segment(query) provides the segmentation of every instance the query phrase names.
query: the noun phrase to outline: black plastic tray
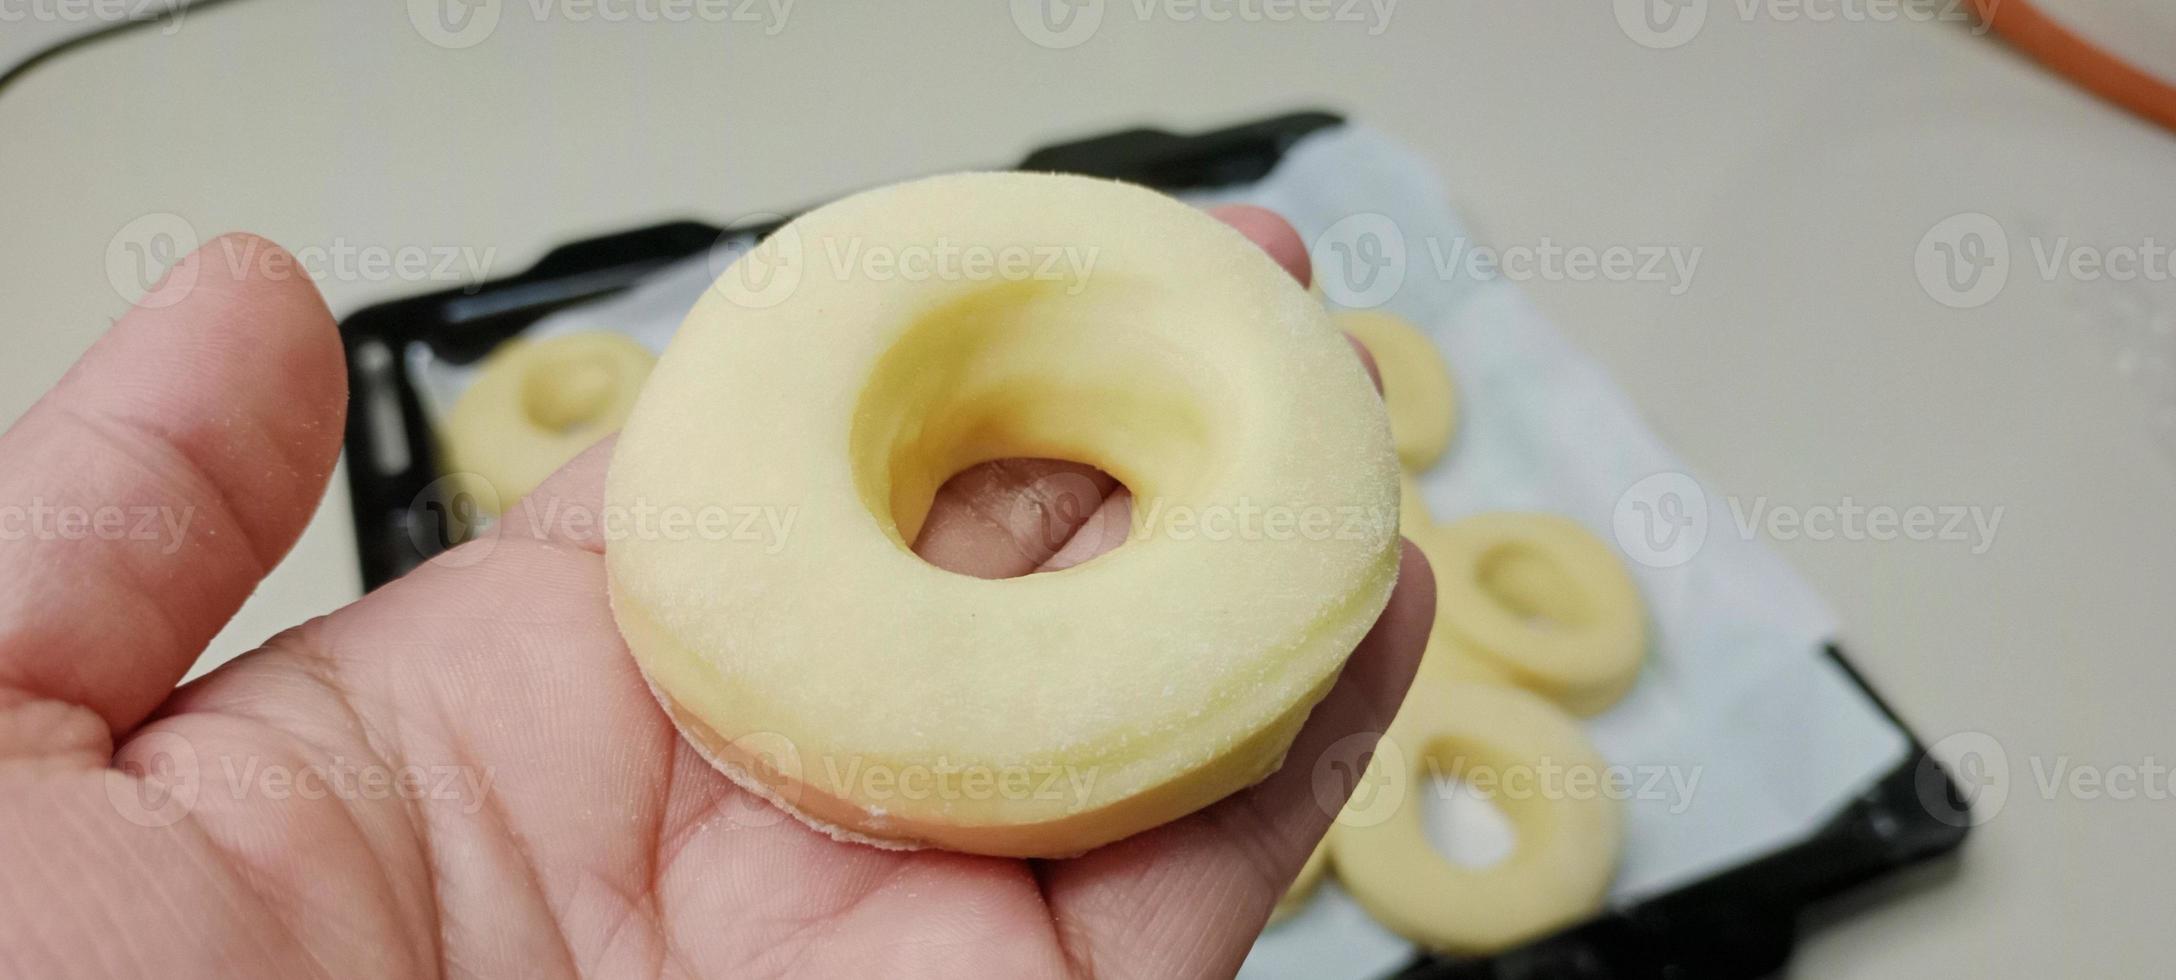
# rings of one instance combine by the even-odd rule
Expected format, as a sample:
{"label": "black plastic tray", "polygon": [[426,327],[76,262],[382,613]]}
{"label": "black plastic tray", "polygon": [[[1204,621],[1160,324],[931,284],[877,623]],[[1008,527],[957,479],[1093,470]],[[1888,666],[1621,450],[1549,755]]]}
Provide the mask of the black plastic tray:
{"label": "black plastic tray", "polygon": [[[1967,802],[1949,775],[1833,645],[1826,651],[1910,743],[1907,760],[1801,842],[1634,905],[1612,908],[1587,923],[1496,957],[1456,961],[1419,955],[1395,977],[1438,980],[1553,978],[1735,979],[1767,976],[1787,963],[1804,914],[1817,903],[1959,848],[1969,827]],[[458,363],[474,361],[546,314],[623,291],[664,267],[733,237],[766,235],[776,223],[726,228],[685,220],[577,242],[555,249],[524,273],[463,288],[372,306],[349,317],[342,325],[351,377],[346,449],[357,544],[366,588],[375,588],[457,541],[470,521],[461,501],[440,494],[437,443],[420,406],[404,352],[411,343],[428,344],[437,356]],[[1250,183],[1264,177],[1299,138],[1344,122],[1335,114],[1305,111],[1191,136],[1139,128],[1040,149],[1026,157],[1018,169],[1071,172],[1124,179],[1177,193]]]}

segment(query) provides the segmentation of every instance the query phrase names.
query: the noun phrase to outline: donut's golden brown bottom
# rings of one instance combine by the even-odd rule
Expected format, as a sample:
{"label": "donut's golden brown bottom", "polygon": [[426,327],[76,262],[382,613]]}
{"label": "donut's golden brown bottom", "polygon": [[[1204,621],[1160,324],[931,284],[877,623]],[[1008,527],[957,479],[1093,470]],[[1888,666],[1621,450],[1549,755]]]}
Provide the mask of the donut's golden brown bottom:
{"label": "donut's golden brown bottom", "polygon": [[[828,790],[818,782],[794,775],[811,771],[809,760],[792,757],[785,766],[772,753],[784,740],[755,736],[727,739],[652,683],[649,688],[684,739],[731,782],[765,800],[802,823],[834,839],[890,850],[940,849],[999,857],[1070,858],[1128,835],[1099,831],[1099,827],[1136,827],[1156,814],[1190,812],[1261,781],[1282,768],[1292,739],[1337,678],[1335,674],[1310,697],[1214,764],[1227,767],[1229,759],[1255,757],[1256,763],[1231,771],[1252,773],[1211,791],[1180,778],[1098,809],[1038,823],[1001,826],[969,826],[875,814]],[[1047,850],[1052,839],[1083,839],[1095,842],[1075,853],[1054,855]]]}

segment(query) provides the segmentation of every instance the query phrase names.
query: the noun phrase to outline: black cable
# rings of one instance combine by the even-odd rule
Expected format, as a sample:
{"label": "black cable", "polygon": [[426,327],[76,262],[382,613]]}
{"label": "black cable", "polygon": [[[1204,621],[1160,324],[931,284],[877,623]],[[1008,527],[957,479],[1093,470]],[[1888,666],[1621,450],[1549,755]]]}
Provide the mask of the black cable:
{"label": "black cable", "polygon": [[195,0],[176,4],[155,16],[113,23],[60,41],[40,50],[0,73],[0,97],[4,95],[19,79],[44,63],[89,45],[114,38],[136,30],[161,26],[181,17],[221,5],[234,0]]}

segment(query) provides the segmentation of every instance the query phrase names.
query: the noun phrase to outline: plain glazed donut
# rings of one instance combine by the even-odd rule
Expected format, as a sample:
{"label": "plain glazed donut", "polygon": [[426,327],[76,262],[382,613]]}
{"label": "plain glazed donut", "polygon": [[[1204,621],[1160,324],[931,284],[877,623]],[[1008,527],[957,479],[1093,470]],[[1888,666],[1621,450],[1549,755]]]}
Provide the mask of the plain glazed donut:
{"label": "plain glazed donut", "polygon": [[511,505],[578,454],[622,425],[656,359],[650,351],[623,335],[594,330],[535,341],[516,339],[500,345],[483,363],[476,378],[454,403],[441,429],[446,467],[487,510]]}
{"label": "plain glazed donut", "polygon": [[1635,681],[1647,648],[1646,614],[1635,585],[1611,549],[1574,521],[1551,514],[1501,512],[1409,532],[1434,567],[1439,591],[1435,632],[1444,635],[1445,645],[1491,662],[1515,682],[1584,715],[1597,714],[1619,700]]}
{"label": "plain glazed donut", "polygon": [[[1068,175],[972,174],[923,179],[854,196],[798,217],[728,270],[692,311],[656,369],[617,446],[607,484],[608,509],[659,514],[745,506],[774,510],[786,532],[763,542],[633,531],[608,538],[607,563],[614,613],[635,659],[680,730],[730,778],[839,839],[1010,856],[1073,855],[1199,809],[1266,776],[1388,600],[1399,566],[1397,462],[1382,401],[1323,309],[1265,253],[1233,229],[1176,201],[1132,185]],[[1132,536],[1116,550],[1070,569],[987,581],[937,569],[909,550],[941,484],[970,465],[1019,456],[1090,462],[1121,480],[1134,494]]]}
{"label": "plain glazed donut", "polygon": [[1458,410],[1455,384],[1437,347],[1417,326],[1395,314],[1378,310],[1344,310],[1333,315],[1336,325],[1365,346],[1377,365],[1391,421],[1393,436],[1402,465],[1410,472],[1423,472],[1446,452],[1456,428]]}
{"label": "plain glazed donut", "polygon": [[[1417,683],[1382,740],[1363,785],[1373,788],[1355,796],[1330,831],[1332,858],[1340,883],[1374,918],[1402,936],[1438,950],[1472,955],[1498,951],[1577,922],[1599,909],[1615,870],[1621,839],[1619,803],[1605,788],[1607,766],[1566,712],[1529,691],[1496,685]],[[1482,869],[1455,864],[1434,849],[1425,829],[1421,794],[1435,791],[1434,775],[1457,777],[1479,793],[1484,779],[1495,787],[1487,794],[1513,825],[1517,840],[1509,857]]]}

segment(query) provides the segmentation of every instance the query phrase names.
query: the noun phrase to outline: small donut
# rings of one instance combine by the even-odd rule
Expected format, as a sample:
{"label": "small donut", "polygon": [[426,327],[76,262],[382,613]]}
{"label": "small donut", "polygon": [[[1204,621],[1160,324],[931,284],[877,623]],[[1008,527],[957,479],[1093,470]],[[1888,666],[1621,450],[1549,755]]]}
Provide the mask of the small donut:
{"label": "small donut", "polygon": [[1306,903],[1325,875],[1329,862],[1329,846],[1326,839],[1320,842],[1304,863],[1294,882],[1273,909],[1268,921],[1268,925],[1274,925],[1297,913]]}
{"label": "small donut", "polygon": [[1436,346],[1420,329],[1398,315],[1378,310],[1345,310],[1334,315],[1336,325],[1367,348],[1378,367],[1398,454],[1405,469],[1412,472],[1426,471],[1448,448],[1457,424],[1457,402],[1455,384]]}
{"label": "small donut", "polygon": [[1583,715],[1597,714],[1621,698],[1635,681],[1647,648],[1646,614],[1635,585],[1611,549],[1574,521],[1551,514],[1506,512],[1481,515],[1411,533],[1434,568],[1439,592],[1435,630],[1460,649],[1503,669],[1512,680]]}
{"label": "small donut", "polygon": [[1511,671],[1492,658],[1480,653],[1447,629],[1432,629],[1413,685],[1481,683],[1516,686],[1519,681]]}
{"label": "small donut", "polygon": [[513,504],[579,453],[620,427],[627,417],[656,357],[635,341],[613,332],[591,331],[532,341],[517,339],[502,344],[483,362],[478,375],[450,409],[441,432],[445,465],[489,510]]}
{"label": "small donut", "polygon": [[[1399,568],[1397,462],[1382,401],[1324,310],[1263,251],[1226,224],[1141,187],[1085,177],[1012,173],[939,176],[856,195],[800,216],[728,270],[692,311],[659,363],[617,445],[607,481],[607,506],[663,513],[738,505],[770,510],[787,531],[772,540],[629,533],[607,541],[609,588],[617,620],[636,661],[685,735],[730,778],[838,839],[1019,857],[1071,856],[1194,811],[1266,776],[1387,602]],[[910,550],[940,485],[978,462],[1018,457],[1062,458],[1101,467],[1132,491],[1132,535],[1113,551],[1071,568],[1011,579],[983,580],[935,568]],[[836,259],[849,251],[895,257],[880,268]]]}
{"label": "small donut", "polygon": [[[1606,789],[1606,764],[1567,713],[1536,694],[1516,688],[1481,683],[1416,685],[1379,745],[1362,787],[1330,832],[1332,858],[1340,883],[1377,921],[1406,938],[1446,953],[1483,954],[1502,950],[1584,919],[1602,906],[1621,845],[1620,805]],[[1436,850],[1426,833],[1421,796],[1435,790],[1437,775],[1457,777],[1477,793],[1493,785],[1489,797],[1515,828],[1516,840],[1509,856],[1489,867],[1473,868],[1452,862]]]}

